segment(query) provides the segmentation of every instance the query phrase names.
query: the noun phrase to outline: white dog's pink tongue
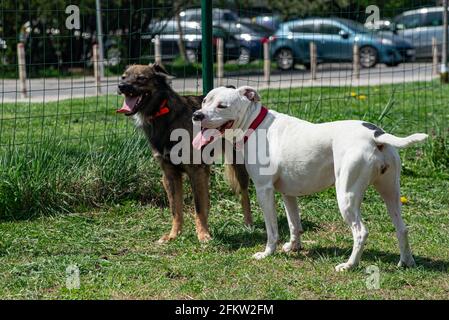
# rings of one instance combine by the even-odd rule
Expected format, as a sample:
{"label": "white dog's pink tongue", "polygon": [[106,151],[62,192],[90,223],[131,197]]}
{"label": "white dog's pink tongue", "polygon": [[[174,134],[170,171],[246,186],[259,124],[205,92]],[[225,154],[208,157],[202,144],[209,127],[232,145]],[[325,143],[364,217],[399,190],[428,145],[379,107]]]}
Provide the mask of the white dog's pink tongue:
{"label": "white dog's pink tongue", "polygon": [[197,134],[194,138],[192,142],[193,147],[198,150],[199,150],[204,146],[208,144],[217,138],[218,138],[222,135],[221,134],[218,130],[214,129],[203,129],[202,131]]}
{"label": "white dog's pink tongue", "polygon": [[138,100],[139,97],[127,97],[129,96],[125,97],[122,107],[115,112],[120,113],[127,113],[132,112],[132,110],[136,104]]}

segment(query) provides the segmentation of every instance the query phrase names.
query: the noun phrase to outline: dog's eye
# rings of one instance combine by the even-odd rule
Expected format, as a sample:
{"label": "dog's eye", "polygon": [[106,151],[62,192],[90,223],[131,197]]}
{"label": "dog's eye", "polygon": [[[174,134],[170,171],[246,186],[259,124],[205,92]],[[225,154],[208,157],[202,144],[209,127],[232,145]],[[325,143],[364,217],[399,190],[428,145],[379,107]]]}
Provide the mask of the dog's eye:
{"label": "dog's eye", "polygon": [[225,109],[228,107],[224,105],[222,105],[221,104],[216,107],[219,109]]}
{"label": "dog's eye", "polygon": [[143,76],[139,75],[138,77],[137,75],[137,80],[141,81],[145,81],[149,79],[145,76]]}

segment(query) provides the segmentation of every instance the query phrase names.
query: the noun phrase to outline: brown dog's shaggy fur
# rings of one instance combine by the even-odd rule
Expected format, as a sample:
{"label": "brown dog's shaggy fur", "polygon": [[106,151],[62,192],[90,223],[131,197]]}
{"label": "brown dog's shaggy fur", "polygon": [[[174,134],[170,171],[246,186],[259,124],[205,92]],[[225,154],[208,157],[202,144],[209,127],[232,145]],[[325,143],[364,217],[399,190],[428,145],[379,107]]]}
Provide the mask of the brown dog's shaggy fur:
{"label": "brown dog's shaggy fur", "polygon": [[[181,96],[174,92],[167,81],[168,73],[161,65],[155,64],[151,65],[133,65],[127,68],[122,77],[118,91],[135,104],[125,112],[127,116],[134,115],[139,118],[138,122],[145,133],[152,149],[153,155],[158,161],[163,171],[163,184],[167,193],[173,218],[171,231],[160,239],[161,243],[175,238],[181,232],[183,221],[183,209],[182,180],[184,172],[189,177],[194,195],[197,237],[201,241],[208,241],[210,237],[207,220],[209,211],[209,183],[210,167],[205,164],[183,164],[175,165],[170,160],[170,149],[179,142],[170,141],[170,135],[173,130],[181,128],[187,130],[190,135],[189,147],[192,155],[192,133],[193,129],[192,116],[193,112],[201,107],[203,96]],[[234,191],[241,194],[241,200],[246,224],[252,224],[248,192],[249,178],[244,165],[228,165],[226,169],[226,175]],[[169,111],[159,116],[161,108],[164,104],[166,99]]]}

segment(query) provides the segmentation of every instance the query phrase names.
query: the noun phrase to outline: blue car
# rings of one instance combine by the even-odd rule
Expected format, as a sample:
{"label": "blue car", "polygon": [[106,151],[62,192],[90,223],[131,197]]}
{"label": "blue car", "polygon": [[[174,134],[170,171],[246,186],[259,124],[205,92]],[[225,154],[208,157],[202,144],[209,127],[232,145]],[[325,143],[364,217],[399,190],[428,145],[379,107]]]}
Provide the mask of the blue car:
{"label": "blue car", "polygon": [[381,35],[369,30],[360,23],[350,20],[338,18],[311,18],[303,20],[295,20],[281,24],[277,32],[271,39],[271,55],[277,62],[278,67],[283,70],[292,69],[296,63],[304,64],[306,67],[310,67],[310,42],[315,42],[317,51],[317,62],[349,62],[353,60],[353,47],[356,42],[359,48],[361,66],[367,68],[373,67],[378,63],[384,63],[389,66],[395,66],[402,62],[411,61],[415,59],[415,49],[409,42],[397,36],[391,35]]}

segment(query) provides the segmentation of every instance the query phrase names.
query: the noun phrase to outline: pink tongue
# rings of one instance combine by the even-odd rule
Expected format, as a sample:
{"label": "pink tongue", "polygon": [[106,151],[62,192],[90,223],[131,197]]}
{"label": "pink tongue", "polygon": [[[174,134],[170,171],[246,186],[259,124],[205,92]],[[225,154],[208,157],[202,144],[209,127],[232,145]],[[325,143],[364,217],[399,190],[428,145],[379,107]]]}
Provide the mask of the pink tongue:
{"label": "pink tongue", "polygon": [[198,150],[199,150],[204,146],[208,144],[221,136],[221,134],[218,130],[214,129],[204,129],[196,135],[192,142],[193,147]]}
{"label": "pink tongue", "polygon": [[122,107],[115,112],[119,113],[130,113],[136,104],[139,97],[125,97]]}

